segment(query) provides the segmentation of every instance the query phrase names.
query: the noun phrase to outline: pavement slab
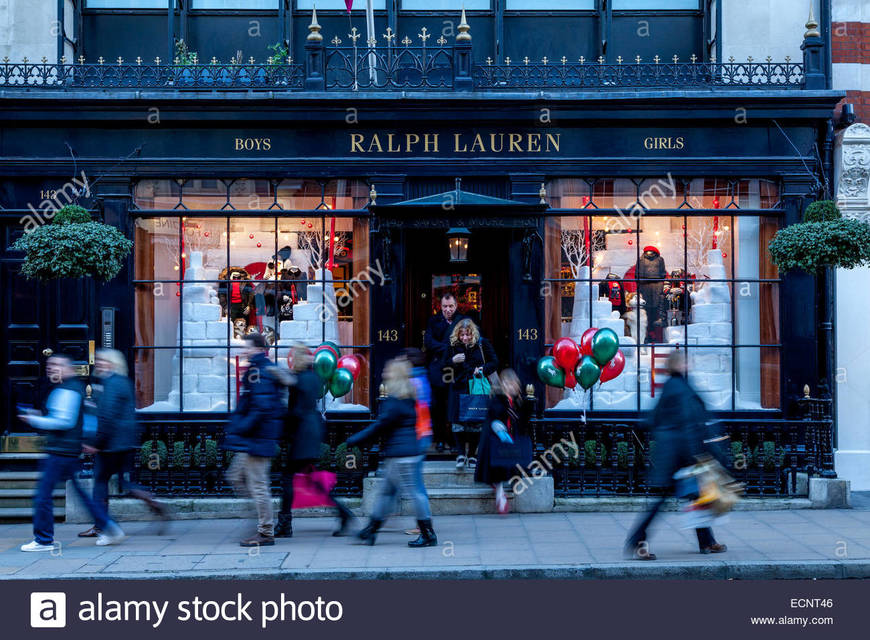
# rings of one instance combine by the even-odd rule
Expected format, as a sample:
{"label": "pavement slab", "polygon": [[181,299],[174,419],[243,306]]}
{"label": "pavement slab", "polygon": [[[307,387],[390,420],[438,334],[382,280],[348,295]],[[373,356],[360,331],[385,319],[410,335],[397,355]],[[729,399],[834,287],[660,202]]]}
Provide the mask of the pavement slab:
{"label": "pavement slab", "polygon": [[759,511],[736,511],[715,527],[716,539],[729,545],[726,554],[706,555],[697,554],[694,530],[686,529],[680,513],[663,512],[649,529],[650,548],[659,558],[654,562],[626,561],[622,556],[623,539],[638,516],[637,512],[576,513],[440,516],[434,522],[439,541],[438,548],[410,549],[405,529],[416,526],[412,518],[393,518],[381,531],[374,546],[361,545],[354,537],[334,538],[324,518],[294,518],[294,537],[276,540],[276,545],[246,550],[237,543],[254,529],[250,521],[225,519],[172,522],[164,536],[158,535],[151,523],[124,523],[128,539],[112,547],[95,547],[94,540],[77,538],[82,525],[56,525],[57,553],[20,553],[19,546],[28,540],[29,528],[18,525],[0,525],[0,579],[165,578],[318,579],[426,578],[437,579],[474,578],[691,578],[704,579],[819,578],[870,577],[870,511],[851,510]]}

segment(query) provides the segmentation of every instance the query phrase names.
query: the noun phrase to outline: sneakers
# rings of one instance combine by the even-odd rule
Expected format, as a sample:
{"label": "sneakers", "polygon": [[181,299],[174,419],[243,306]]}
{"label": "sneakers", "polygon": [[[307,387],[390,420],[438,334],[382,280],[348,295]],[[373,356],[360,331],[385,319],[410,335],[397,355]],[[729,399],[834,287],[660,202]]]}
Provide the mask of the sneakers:
{"label": "sneakers", "polygon": [[114,522],[110,520],[107,524],[106,531],[102,531],[97,535],[96,546],[106,546],[116,544],[122,541],[126,538],[126,535],[121,528]]}
{"label": "sneakers", "polygon": [[727,551],[727,547],[725,544],[715,543],[707,547],[700,549],[700,554],[723,553]]}
{"label": "sneakers", "polygon": [[463,469],[465,466],[467,461],[466,456],[462,455],[458,455],[456,459],[456,469]]}
{"label": "sneakers", "polygon": [[23,552],[31,552],[46,551],[50,551],[54,549],[54,544],[42,544],[34,540],[30,542],[22,545],[19,549]]}
{"label": "sneakers", "polygon": [[475,470],[477,465],[477,458],[473,457],[468,457],[467,460],[467,465],[468,469],[473,470]]}
{"label": "sneakers", "polygon": [[85,531],[79,532],[76,536],[84,538],[91,537],[96,537],[99,535],[100,531],[96,526],[92,526],[91,528]]}
{"label": "sneakers", "polygon": [[503,484],[497,483],[495,491],[495,498],[497,510],[499,514],[504,514],[508,513],[508,503],[504,489]]}

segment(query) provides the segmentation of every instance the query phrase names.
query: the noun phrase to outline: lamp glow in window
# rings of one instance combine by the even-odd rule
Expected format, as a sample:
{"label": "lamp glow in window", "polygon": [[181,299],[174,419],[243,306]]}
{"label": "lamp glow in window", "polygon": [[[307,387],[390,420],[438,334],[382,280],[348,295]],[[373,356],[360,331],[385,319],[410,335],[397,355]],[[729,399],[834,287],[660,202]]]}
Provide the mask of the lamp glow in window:
{"label": "lamp glow in window", "polygon": [[461,227],[453,227],[448,230],[447,235],[450,254],[450,262],[457,263],[467,261],[467,254],[468,250],[470,233],[467,228]]}

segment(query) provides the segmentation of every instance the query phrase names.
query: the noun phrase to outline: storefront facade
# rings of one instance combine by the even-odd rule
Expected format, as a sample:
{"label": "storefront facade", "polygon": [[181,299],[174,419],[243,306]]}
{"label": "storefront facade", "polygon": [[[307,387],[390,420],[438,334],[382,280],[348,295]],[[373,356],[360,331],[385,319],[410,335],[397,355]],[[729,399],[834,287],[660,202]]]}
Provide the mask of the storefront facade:
{"label": "storefront facade", "polygon": [[[351,393],[323,401],[333,448],[376,411],[382,366],[406,346],[422,347],[425,323],[447,290],[494,344],[501,366],[510,366],[533,388],[538,410],[536,445],[543,451],[563,430],[579,428],[586,447],[556,480],[561,494],[643,493],[649,438],[641,424],[642,412],[655,404],[668,351],[687,349],[691,379],[712,411],[727,424],[740,450],[755,458],[749,490],[763,494],[787,492],[794,471],[831,467],[831,423],[803,398],[805,384],[813,397],[830,371],[819,345],[823,311],[811,276],[777,273],[765,248],[778,228],[797,222],[831,168],[830,113],[839,96],[813,83],[813,58],[763,73],[785,75],[781,84],[736,86],[709,88],[710,78],[736,71],[725,65],[669,65],[685,86],[601,91],[587,75],[574,88],[523,89],[510,66],[470,65],[462,39],[443,49],[450,62],[414,92],[329,85],[329,48],[316,38],[308,41],[306,63],[284,78],[300,90],[207,91],[72,87],[61,92],[4,88],[2,103],[2,316],[7,337],[2,414],[7,433],[17,432],[15,406],[39,401],[41,365],[49,351],[69,352],[87,371],[94,347],[113,346],[129,355],[146,441],[166,444],[170,469],[139,471],[160,492],[202,495],[226,491],[211,470],[223,464],[215,443],[237,398],[241,336],[251,329],[267,334],[275,361],[285,364],[291,343],[330,341],[359,356],[364,368]],[[38,285],[19,276],[21,256],[5,249],[18,235],[45,221],[63,200],[75,200],[134,240],[134,252],[119,277],[107,284],[82,281]],[[578,339],[589,326],[613,328],[620,336],[627,366],[620,377],[588,392],[546,389],[535,375],[535,363],[560,336]],[[467,259],[451,260],[448,230],[467,229]],[[347,473],[345,490],[355,492],[360,478]],[[638,75],[661,73],[638,63]],[[630,82],[615,69],[612,84]],[[180,75],[178,85],[203,81]]]}

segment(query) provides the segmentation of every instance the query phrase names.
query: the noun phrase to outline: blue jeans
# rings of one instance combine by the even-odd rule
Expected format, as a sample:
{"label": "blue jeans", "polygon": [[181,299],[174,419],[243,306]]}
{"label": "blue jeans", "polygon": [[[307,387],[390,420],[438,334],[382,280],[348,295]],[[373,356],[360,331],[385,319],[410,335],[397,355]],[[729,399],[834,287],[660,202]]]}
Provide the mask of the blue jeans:
{"label": "blue jeans", "polygon": [[431,516],[428,498],[420,489],[418,482],[418,456],[396,457],[385,458],[383,465],[383,480],[380,492],[376,498],[372,514],[372,520],[383,521],[392,513],[395,506],[396,499],[401,495],[411,499],[413,503],[417,520],[429,520]]}
{"label": "blue jeans", "polygon": [[423,469],[424,462],[426,457],[426,453],[432,441],[432,436],[425,436],[419,440],[418,443],[422,452],[418,457],[417,469],[416,470],[417,474],[418,490],[428,499],[428,493],[424,484]]}
{"label": "blue jeans", "polygon": [[72,480],[76,492],[92,516],[97,527],[103,531],[107,528],[108,516],[104,507],[94,501],[82,488],[74,475],[80,468],[80,461],[78,456],[65,456],[53,454],[50,454],[40,462],[41,475],[33,502],[33,521],[34,539],[41,544],[53,544],[54,521],[52,493],[56,485],[67,480]]}

